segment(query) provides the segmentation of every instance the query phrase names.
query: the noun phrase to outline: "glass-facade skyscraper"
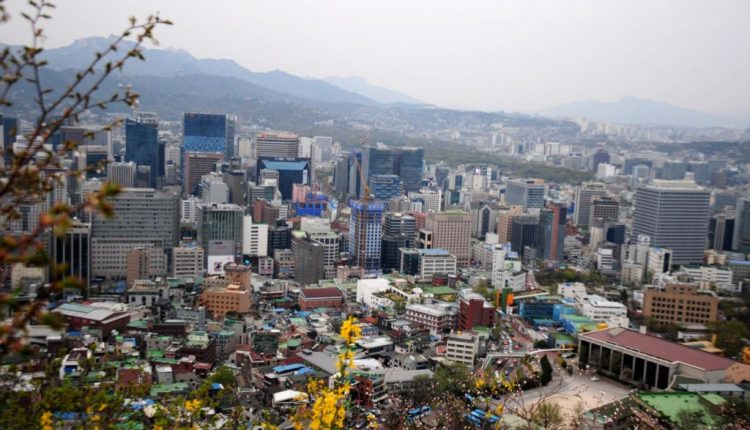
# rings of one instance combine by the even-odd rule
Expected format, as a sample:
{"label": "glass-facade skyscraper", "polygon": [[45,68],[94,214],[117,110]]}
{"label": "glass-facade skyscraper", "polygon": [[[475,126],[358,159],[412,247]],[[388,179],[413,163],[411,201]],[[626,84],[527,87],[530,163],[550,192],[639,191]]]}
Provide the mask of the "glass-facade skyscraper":
{"label": "glass-facade skyscraper", "polygon": [[183,150],[186,152],[198,152],[221,153],[228,159],[234,156],[234,147],[236,119],[223,114],[185,113],[183,121]]}
{"label": "glass-facade skyscraper", "polygon": [[126,151],[125,160],[133,162],[140,166],[150,166],[150,171],[149,186],[155,188],[157,184],[157,177],[160,171],[164,170],[159,168],[160,156],[159,152],[160,146],[158,138],[158,122],[128,119],[126,119],[125,127],[126,137]]}
{"label": "glass-facade skyscraper", "polygon": [[424,148],[416,148],[408,147],[406,148],[401,148],[397,150],[397,172],[396,174],[400,176],[403,186],[405,192],[416,192],[420,190],[424,161]]}

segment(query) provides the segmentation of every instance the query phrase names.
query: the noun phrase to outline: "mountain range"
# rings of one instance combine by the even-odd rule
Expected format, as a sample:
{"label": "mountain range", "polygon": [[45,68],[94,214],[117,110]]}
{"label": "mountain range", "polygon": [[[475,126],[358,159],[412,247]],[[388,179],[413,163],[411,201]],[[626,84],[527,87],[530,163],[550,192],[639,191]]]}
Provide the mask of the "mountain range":
{"label": "mountain range", "polygon": [[[122,72],[113,76],[103,89],[116,91],[119,85],[131,85],[141,96],[139,109],[157,111],[166,118],[179,118],[183,111],[231,112],[246,117],[259,126],[308,133],[311,123],[336,121],[336,125],[362,131],[377,126],[403,135],[405,129],[414,135],[429,131],[456,129],[481,129],[497,123],[546,126],[562,124],[542,117],[443,109],[423,103],[407,94],[370,84],[361,77],[328,77],[324,79],[304,78],[282,71],[254,72],[229,59],[198,59],[186,51],[178,49],[143,49],[144,61],[131,60],[127,62]],[[627,97],[615,102],[576,102],[555,106],[535,113],[546,117],[559,118],[584,117],[601,121],[627,124],[670,125],[693,127],[717,126],[746,127],[750,125],[750,115],[725,116],[715,115],[632,97]],[[90,63],[96,52],[102,52],[112,43],[114,36],[81,38],[68,46],[44,50],[41,57],[50,63],[43,74],[49,87],[58,91],[71,81],[75,71]],[[15,90],[18,102],[11,110],[17,114],[33,111],[33,97],[28,86],[21,85]],[[125,42],[123,48],[132,47],[132,42]]]}
{"label": "mountain range", "polygon": [[542,110],[539,114],[547,116],[564,118],[581,117],[604,122],[627,124],[662,126],[668,125],[699,128],[704,127],[736,127],[741,128],[750,127],[750,114],[722,115],[708,113],[676,106],[666,103],[632,97],[624,97],[614,102],[580,101],[562,104]]}

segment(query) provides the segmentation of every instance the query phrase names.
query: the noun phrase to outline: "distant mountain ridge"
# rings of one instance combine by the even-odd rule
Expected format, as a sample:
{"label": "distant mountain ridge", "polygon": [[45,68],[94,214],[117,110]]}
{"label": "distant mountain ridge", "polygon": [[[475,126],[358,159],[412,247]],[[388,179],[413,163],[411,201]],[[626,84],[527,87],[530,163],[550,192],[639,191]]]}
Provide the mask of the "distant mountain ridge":
{"label": "distant mountain ridge", "polygon": [[599,121],[625,124],[646,125],[666,125],[701,128],[714,126],[740,128],[750,127],[750,117],[733,116],[712,114],[676,106],[666,103],[632,97],[625,97],[613,102],[585,101],[579,101],[557,105],[540,111],[539,114],[554,117],[583,117]]}
{"label": "distant mountain ridge", "polygon": [[[322,80],[306,79],[278,70],[261,73],[252,71],[229,59],[198,59],[186,51],[178,49],[144,49],[143,53],[146,61],[128,61],[123,72],[128,75],[163,77],[170,77],[201,74],[236,78],[278,92],[309,100],[330,103],[354,103],[374,106],[380,104],[367,97],[348,91]],[[115,36],[108,37],[90,37],[77,40],[68,46],[45,50],[42,56],[57,70],[77,69],[90,62],[96,52],[100,52],[107,48]],[[131,47],[133,42],[126,42],[123,48]]]}
{"label": "distant mountain ridge", "polygon": [[409,104],[425,104],[405,93],[374,85],[367,82],[364,78],[356,76],[345,77],[331,76],[323,79],[323,80],[347,91],[359,94],[381,103],[386,104],[404,103]]}

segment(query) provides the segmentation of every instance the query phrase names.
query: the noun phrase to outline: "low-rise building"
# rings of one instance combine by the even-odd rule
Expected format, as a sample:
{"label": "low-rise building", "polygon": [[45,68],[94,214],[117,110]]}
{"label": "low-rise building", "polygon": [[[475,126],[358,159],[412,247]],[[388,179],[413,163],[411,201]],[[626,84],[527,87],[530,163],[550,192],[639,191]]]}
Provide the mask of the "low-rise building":
{"label": "low-rise building", "polygon": [[667,284],[663,290],[652,288],[645,291],[644,298],[643,312],[646,317],[650,317],[660,323],[697,323],[704,324],[718,319],[718,312],[719,298],[709,294],[699,293],[697,285],[685,284]]}
{"label": "low-rise building", "polygon": [[617,327],[583,333],[579,334],[579,361],[581,366],[590,365],[602,373],[636,385],[664,390],[672,386],[677,375],[709,383],[738,383],[750,377],[750,366],[733,360],[633,330]]}
{"label": "low-rise building", "polygon": [[451,334],[446,336],[446,351],[445,358],[452,361],[463,363],[469,366],[473,366],[475,361],[476,355],[478,351],[478,337],[470,334]]}
{"label": "low-rise building", "polygon": [[408,321],[410,321],[428,328],[433,333],[442,333],[455,327],[456,319],[456,314],[455,310],[451,311],[449,308],[441,306],[420,304],[407,304],[404,317]]}
{"label": "low-rise building", "polygon": [[300,309],[304,311],[319,308],[329,308],[340,309],[343,304],[343,293],[339,288],[333,287],[323,287],[321,288],[301,288],[299,296],[299,301]]}
{"label": "low-rise building", "polygon": [[215,318],[222,318],[227,312],[233,312],[243,314],[249,313],[252,301],[251,298],[251,290],[238,284],[231,284],[224,286],[220,286],[210,287],[204,290],[199,300],[199,304],[204,307],[213,314]]}

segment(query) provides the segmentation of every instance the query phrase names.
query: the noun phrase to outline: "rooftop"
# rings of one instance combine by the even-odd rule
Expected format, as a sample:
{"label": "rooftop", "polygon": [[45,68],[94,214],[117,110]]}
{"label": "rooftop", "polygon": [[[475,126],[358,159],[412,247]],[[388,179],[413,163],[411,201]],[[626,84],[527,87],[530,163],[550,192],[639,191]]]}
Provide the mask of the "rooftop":
{"label": "rooftop", "polygon": [[735,361],[697,349],[677,343],[671,342],[651,335],[643,334],[637,331],[618,327],[585,333],[578,335],[583,339],[589,338],[595,340],[608,343],[642,353],[653,357],[671,362],[678,362],[705,370],[723,370],[733,365]]}

